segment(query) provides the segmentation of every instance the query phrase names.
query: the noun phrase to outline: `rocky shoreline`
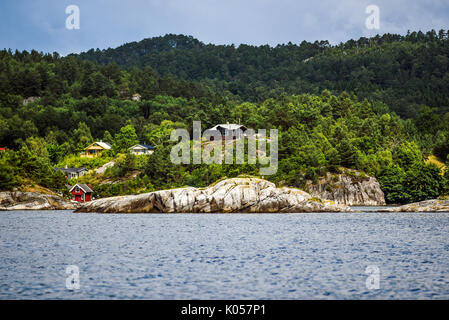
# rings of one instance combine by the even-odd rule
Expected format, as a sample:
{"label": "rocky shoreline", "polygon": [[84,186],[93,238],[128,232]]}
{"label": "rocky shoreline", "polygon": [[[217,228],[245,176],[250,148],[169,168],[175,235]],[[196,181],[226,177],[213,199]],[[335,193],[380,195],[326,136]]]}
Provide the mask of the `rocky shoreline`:
{"label": "rocky shoreline", "polygon": [[331,200],[338,204],[342,204],[350,206],[382,206],[386,205],[384,194],[379,183],[375,177],[369,176],[360,171],[343,168],[340,174],[328,172],[324,177],[319,178],[317,182],[313,184],[310,180],[307,184],[306,189],[312,196],[319,197],[326,200]]}
{"label": "rocky shoreline", "polygon": [[77,208],[77,204],[70,202],[59,196],[46,194],[35,192],[26,192],[15,191],[11,192],[0,192],[0,211],[21,210],[73,210]]}
{"label": "rocky shoreline", "polygon": [[105,198],[82,204],[75,212],[121,213],[288,213],[311,212],[335,212],[352,211],[349,207],[313,197],[309,194],[301,190],[292,188],[278,188],[271,182],[256,178],[234,178],[221,181],[206,188],[195,188],[191,187],[168,190],[157,191],[145,194]]}
{"label": "rocky shoreline", "polygon": [[[311,194],[295,188],[282,187],[278,188],[271,182],[257,178],[233,178],[220,181],[205,188],[196,188],[190,187],[157,191],[143,194],[104,198],[80,204],[68,201],[59,196],[35,192],[0,192],[0,211],[23,210],[75,210],[75,212],[121,213],[290,213],[313,212],[352,212],[348,205],[339,203],[320,197],[317,189]],[[449,200],[434,199],[395,207],[379,208],[378,212],[449,212]],[[333,179],[334,182],[339,181],[344,184],[345,177],[340,180]],[[373,205],[369,200],[361,205]],[[353,204],[352,198],[342,197]],[[377,191],[376,185],[370,182],[368,183]],[[329,198],[329,194],[324,193],[324,198]],[[378,200],[382,199],[378,193]],[[363,195],[359,199],[365,199]]]}
{"label": "rocky shoreline", "polygon": [[449,212],[449,200],[431,199],[433,200],[428,200],[404,205],[396,207],[381,209],[378,211],[383,212]]}

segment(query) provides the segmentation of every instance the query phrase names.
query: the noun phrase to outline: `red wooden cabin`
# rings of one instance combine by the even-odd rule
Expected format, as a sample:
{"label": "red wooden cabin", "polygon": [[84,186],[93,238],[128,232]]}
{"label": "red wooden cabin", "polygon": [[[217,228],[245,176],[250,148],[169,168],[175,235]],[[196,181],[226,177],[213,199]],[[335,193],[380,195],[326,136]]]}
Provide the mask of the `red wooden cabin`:
{"label": "red wooden cabin", "polygon": [[70,190],[71,195],[72,193],[72,199],[73,201],[82,202],[88,202],[92,200],[92,196],[93,190],[90,188],[85,184],[75,184]]}

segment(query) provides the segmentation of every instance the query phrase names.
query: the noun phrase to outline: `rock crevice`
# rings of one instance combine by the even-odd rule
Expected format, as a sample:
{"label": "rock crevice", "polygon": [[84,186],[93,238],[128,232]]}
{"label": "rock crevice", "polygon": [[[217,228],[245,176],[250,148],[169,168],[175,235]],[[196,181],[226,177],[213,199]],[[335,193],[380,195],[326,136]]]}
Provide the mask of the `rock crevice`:
{"label": "rock crevice", "polygon": [[386,204],[384,194],[377,179],[355,170],[345,169],[344,173],[338,174],[327,173],[324,177],[320,178],[317,183],[314,184],[309,181],[306,188],[310,194],[327,200],[331,200],[338,204],[342,204],[350,206],[382,206]]}

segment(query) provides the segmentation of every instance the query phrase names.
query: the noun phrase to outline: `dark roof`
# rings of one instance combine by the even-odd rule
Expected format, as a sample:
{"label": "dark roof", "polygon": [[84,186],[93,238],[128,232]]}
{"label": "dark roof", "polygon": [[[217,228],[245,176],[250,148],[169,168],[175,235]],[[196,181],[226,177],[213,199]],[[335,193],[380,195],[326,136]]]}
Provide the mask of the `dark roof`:
{"label": "dark roof", "polygon": [[248,129],[243,125],[237,124],[219,124],[209,130],[218,130],[219,128],[219,127],[224,129],[227,130],[236,130],[240,129],[244,131]]}
{"label": "dark roof", "polygon": [[88,193],[92,193],[93,191],[90,187],[85,184],[79,184],[80,188],[84,190],[84,191]]}
{"label": "dark roof", "polygon": [[94,191],[85,184],[75,184],[70,190],[70,192],[77,186],[82,189],[85,193],[91,193]]}
{"label": "dark roof", "polygon": [[147,149],[154,149],[154,147],[150,145],[146,144],[138,144],[133,146],[129,149],[131,149],[135,147],[139,146],[143,147]]}
{"label": "dark roof", "polygon": [[54,168],[55,171],[61,170],[62,172],[69,173],[78,173],[82,171],[88,171],[88,169],[84,167],[79,167],[81,168]]}

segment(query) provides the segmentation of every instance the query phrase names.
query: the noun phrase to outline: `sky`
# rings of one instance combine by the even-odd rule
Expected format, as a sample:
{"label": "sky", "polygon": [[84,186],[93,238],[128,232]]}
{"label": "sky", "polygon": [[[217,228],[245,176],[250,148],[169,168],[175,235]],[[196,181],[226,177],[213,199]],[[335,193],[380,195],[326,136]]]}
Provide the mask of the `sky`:
{"label": "sky", "polygon": [[[391,33],[407,34],[407,30],[422,31],[449,29],[449,0],[238,0],[43,0],[0,0],[0,49],[34,50],[51,53],[55,51],[63,55],[94,49],[114,48],[125,43],[170,33],[190,35],[205,43],[228,44],[275,45],[288,42],[297,43],[303,41],[328,40],[333,44],[376,34]],[[66,20],[71,15],[66,13],[66,8],[71,5],[76,5],[79,9],[79,29],[66,29]],[[365,22],[372,12],[366,13],[367,5],[376,5],[379,9],[379,29],[368,29]]]}

